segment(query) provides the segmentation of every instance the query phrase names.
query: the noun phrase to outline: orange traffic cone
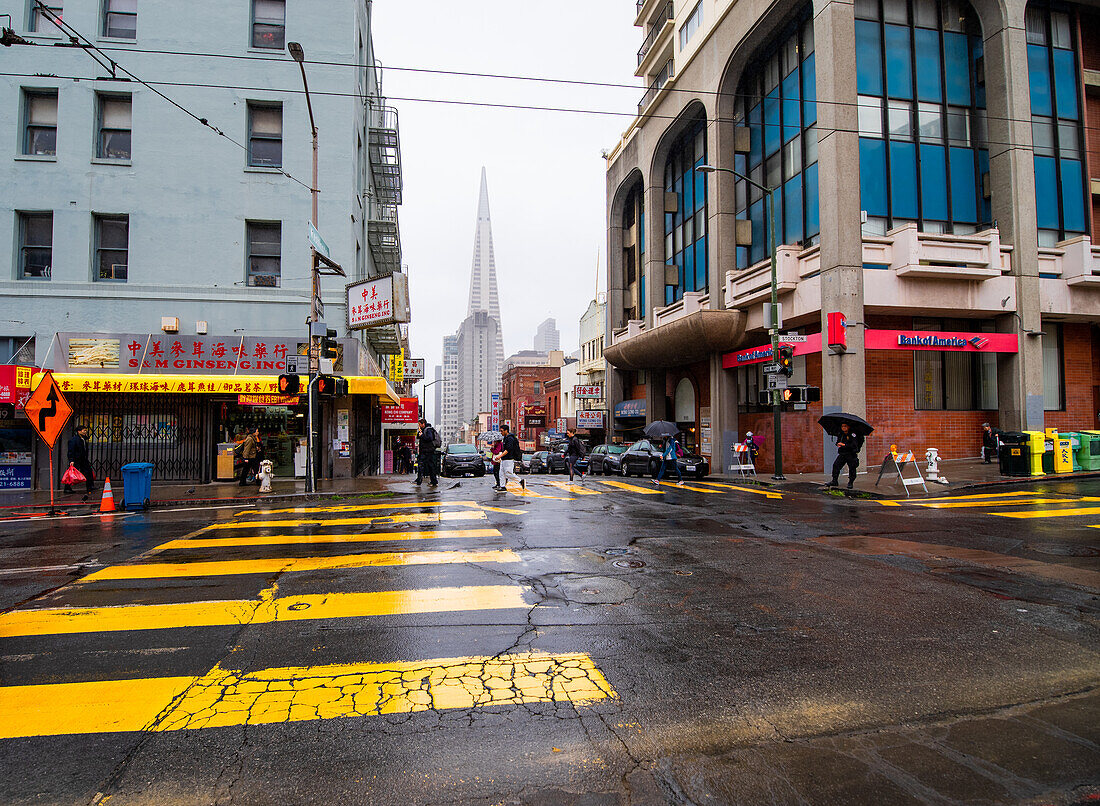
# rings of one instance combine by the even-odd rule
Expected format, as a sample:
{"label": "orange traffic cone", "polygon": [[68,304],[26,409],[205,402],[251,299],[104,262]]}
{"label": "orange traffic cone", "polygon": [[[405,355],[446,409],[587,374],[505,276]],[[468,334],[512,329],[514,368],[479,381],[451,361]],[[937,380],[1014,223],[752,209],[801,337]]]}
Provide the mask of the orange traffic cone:
{"label": "orange traffic cone", "polygon": [[109,477],[107,477],[104,486],[100,509],[100,513],[114,512],[116,509],[113,494]]}

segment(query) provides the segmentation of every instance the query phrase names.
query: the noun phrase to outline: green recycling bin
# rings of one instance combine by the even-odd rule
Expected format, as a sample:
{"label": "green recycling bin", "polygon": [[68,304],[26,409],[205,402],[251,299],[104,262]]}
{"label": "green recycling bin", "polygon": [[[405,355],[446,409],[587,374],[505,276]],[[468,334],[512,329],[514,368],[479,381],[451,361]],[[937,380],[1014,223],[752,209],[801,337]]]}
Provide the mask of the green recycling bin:
{"label": "green recycling bin", "polygon": [[1087,471],[1100,470],[1100,431],[1094,430],[1086,430],[1078,433],[1080,444],[1077,454],[1077,459],[1082,470]]}

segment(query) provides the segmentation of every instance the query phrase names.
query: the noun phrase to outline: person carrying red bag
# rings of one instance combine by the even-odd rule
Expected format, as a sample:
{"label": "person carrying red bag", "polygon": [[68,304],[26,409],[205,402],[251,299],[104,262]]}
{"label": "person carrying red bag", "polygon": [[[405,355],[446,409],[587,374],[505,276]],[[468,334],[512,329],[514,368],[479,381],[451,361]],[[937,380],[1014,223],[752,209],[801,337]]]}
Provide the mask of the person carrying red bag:
{"label": "person carrying red bag", "polygon": [[[95,479],[88,455],[88,430],[86,425],[78,424],[74,435],[68,442],[67,449],[69,462],[83,475],[88,495],[95,492]],[[73,492],[71,484],[65,483],[65,492]]]}

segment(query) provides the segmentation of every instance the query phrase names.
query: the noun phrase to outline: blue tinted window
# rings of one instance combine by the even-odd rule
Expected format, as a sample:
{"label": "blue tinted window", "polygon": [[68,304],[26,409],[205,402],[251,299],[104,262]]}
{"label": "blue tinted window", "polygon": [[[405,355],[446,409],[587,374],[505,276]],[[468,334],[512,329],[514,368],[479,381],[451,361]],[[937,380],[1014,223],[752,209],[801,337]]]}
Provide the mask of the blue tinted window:
{"label": "blue tinted window", "polygon": [[924,101],[942,101],[942,91],[940,79],[940,33],[934,30],[920,29],[915,29],[915,47],[917,94],[918,99]]}
{"label": "blue tinted window", "polygon": [[969,106],[971,102],[970,91],[970,65],[967,36],[961,33],[943,32],[944,48],[945,78],[947,103],[954,105]]}
{"label": "blue tinted window", "polygon": [[[708,236],[703,237],[695,242],[695,250],[696,254],[695,261],[697,267],[706,266],[708,261],[706,254],[708,241]],[[696,290],[705,290],[707,281],[706,271],[697,271],[697,277]]]}
{"label": "blue tinted window", "polygon": [[1034,159],[1035,171],[1036,203],[1037,224],[1040,229],[1060,229],[1058,202],[1058,185],[1055,160],[1053,158],[1036,156]]}
{"label": "blue tinted window", "polygon": [[[695,199],[695,210],[698,211],[704,207],[706,199],[706,174],[698,171],[694,171]],[[704,160],[700,158],[696,166],[704,164]]]}
{"label": "blue tinted window", "polygon": [[695,274],[695,258],[694,249],[689,247],[683,251],[683,278],[682,285],[687,290],[694,290],[696,285]]}
{"label": "blue tinted window", "polygon": [[1032,115],[1052,116],[1051,91],[1047,48],[1041,45],[1028,45],[1028,57],[1031,109]]}
{"label": "blue tinted window", "polygon": [[859,138],[860,161],[860,184],[862,208],[871,216],[881,217],[887,215],[886,184],[885,144],[882,140]]}
{"label": "blue tinted window", "polygon": [[781,146],[780,112],[779,90],[777,86],[764,100],[764,133],[765,155],[771,155]]}
{"label": "blue tinted window", "polygon": [[805,237],[811,237],[816,235],[820,232],[819,215],[818,186],[818,164],[816,163],[805,169],[804,174],[806,205]]}
{"label": "blue tinted window", "polygon": [[795,176],[786,182],[783,189],[783,195],[785,211],[784,216],[786,226],[784,243],[791,244],[800,242],[803,237],[802,209],[803,205],[802,194],[802,174]]}
{"label": "blue tinted window", "polygon": [[[984,178],[988,176],[990,171],[988,151],[983,149],[978,152],[979,176],[979,190],[983,187]],[[991,203],[991,199],[982,194],[981,203],[981,221],[985,223],[992,223]]]}
{"label": "blue tinted window", "polygon": [[1063,228],[1068,233],[1086,231],[1085,214],[1083,195],[1084,179],[1081,161],[1064,159],[1060,161],[1061,177],[1061,188],[1063,215]]}
{"label": "blue tinted window", "polygon": [[921,144],[920,149],[920,171],[923,219],[947,221],[950,217],[948,207],[947,192],[945,149],[941,146]]}
{"label": "blue tinted window", "polygon": [[954,220],[962,222],[975,223],[977,219],[977,194],[974,157],[973,149],[953,147],[950,150],[950,166],[952,213]]}
{"label": "blue tinted window", "polygon": [[816,92],[815,53],[811,53],[803,63],[801,71],[802,75],[803,121],[805,126],[810,126],[817,120],[816,107]]}
{"label": "blue tinted window", "polygon": [[1077,95],[1077,73],[1073,51],[1053,49],[1055,93],[1058,118],[1075,119],[1079,118]]}
{"label": "blue tinted window", "polygon": [[783,107],[782,111],[783,117],[783,142],[787,142],[793,137],[800,133],[801,129],[799,110],[799,71],[795,70],[782,81]]}
{"label": "blue tinted window", "polygon": [[694,199],[693,194],[694,184],[694,177],[689,174],[685,174],[677,183],[683,190],[681,202],[677,216],[678,220],[682,221],[685,216],[691,214],[694,209]]}
{"label": "blue tinted window", "polygon": [[912,75],[910,59],[910,31],[908,27],[893,25],[885,25],[885,42],[887,85],[887,93],[890,97],[901,98],[912,98]]}
{"label": "blue tinted window", "polygon": [[763,258],[766,253],[766,231],[764,223],[764,205],[762,199],[750,206],[749,214],[752,225],[752,240],[750,248],[750,263],[754,264]]}
{"label": "blue tinted window", "polygon": [[913,219],[918,218],[917,174],[916,163],[916,148],[912,143],[890,142],[890,180],[892,213],[894,218]]}
{"label": "blue tinted window", "polygon": [[750,131],[750,151],[748,161],[749,166],[753,167],[761,161],[763,152],[763,147],[762,112],[760,104],[756,104],[749,111],[747,118]]}
{"label": "blue tinted window", "polygon": [[882,82],[882,62],[879,24],[873,21],[857,20],[855,23],[856,33],[857,89],[859,94],[881,96],[883,91]]}

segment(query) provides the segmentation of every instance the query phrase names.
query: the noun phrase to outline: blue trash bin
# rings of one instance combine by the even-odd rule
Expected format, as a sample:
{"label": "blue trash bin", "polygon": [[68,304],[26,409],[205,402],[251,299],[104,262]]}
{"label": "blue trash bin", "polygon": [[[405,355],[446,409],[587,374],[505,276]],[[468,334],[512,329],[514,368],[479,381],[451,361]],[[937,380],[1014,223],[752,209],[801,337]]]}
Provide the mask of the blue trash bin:
{"label": "blue trash bin", "polygon": [[150,506],[152,473],[154,464],[145,462],[136,462],[124,465],[121,469],[123,476],[123,508],[130,511],[146,509]]}

